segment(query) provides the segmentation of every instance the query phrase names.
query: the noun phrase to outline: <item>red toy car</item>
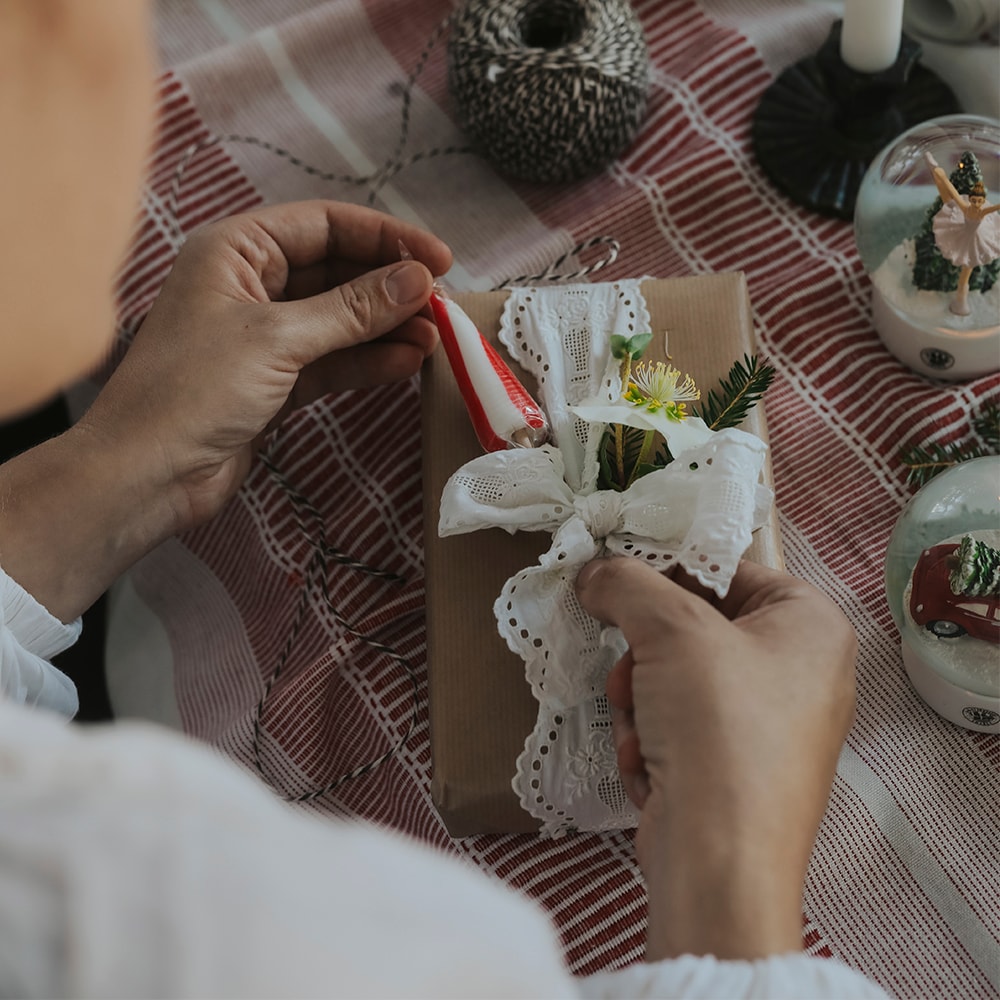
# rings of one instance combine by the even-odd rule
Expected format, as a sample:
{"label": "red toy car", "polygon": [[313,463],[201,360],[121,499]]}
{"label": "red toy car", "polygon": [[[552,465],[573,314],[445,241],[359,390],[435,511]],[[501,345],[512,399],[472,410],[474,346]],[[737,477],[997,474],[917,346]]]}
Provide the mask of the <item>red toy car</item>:
{"label": "red toy car", "polygon": [[923,626],[940,638],[954,638],[967,634],[972,637],[1000,644],[1000,599],[996,596],[969,596],[952,593],[949,577],[955,563],[956,543],[943,543],[922,551],[914,569],[909,602],[911,615],[918,625]]}

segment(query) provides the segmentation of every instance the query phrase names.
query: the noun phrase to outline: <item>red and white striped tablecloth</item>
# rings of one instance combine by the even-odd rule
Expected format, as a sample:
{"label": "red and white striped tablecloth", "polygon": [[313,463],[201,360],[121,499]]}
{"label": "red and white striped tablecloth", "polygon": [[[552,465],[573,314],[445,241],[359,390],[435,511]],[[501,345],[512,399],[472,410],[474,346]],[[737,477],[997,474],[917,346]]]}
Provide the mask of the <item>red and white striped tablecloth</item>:
{"label": "red and white striped tablecloth", "polygon": [[[453,246],[457,287],[487,288],[510,275],[536,271],[583,239],[608,234],[623,242],[623,254],[601,277],[670,276],[738,269],[747,272],[759,342],[780,374],[766,401],[787,568],[819,585],[842,606],[860,633],[859,705],[808,875],[803,914],[804,945],[813,954],[836,955],[902,997],[991,997],[1000,993],[1000,740],[945,723],[908,686],[883,591],[883,561],[890,530],[910,493],[895,455],[905,438],[951,440],[965,436],[971,411],[1000,387],[998,376],[950,386],[933,385],[904,369],[882,347],[871,325],[866,279],[847,223],[819,217],[789,203],[767,181],[749,152],[749,118],[775,67],[815,49],[833,15],[822,7],[762,0],[753,3],[638,0],[654,64],[649,112],[639,137],[617,164],[593,179],[562,187],[535,187],[502,179],[477,156],[454,156],[417,164],[380,189],[377,206],[431,228]],[[363,817],[398,828],[463,857],[544,904],[559,928],[572,969],[587,972],[635,962],[643,951],[645,898],[628,834],[581,835],[550,843],[513,835],[450,841],[430,802],[424,644],[418,385],[324,400],[289,421],[273,451],[283,475],[322,512],[329,542],[405,578],[399,585],[332,566],[329,595],[342,614],[412,659],[420,688],[417,726],[404,749],[377,770],[308,806],[317,811]],[[200,0],[160,6],[161,124],[135,245],[120,280],[125,326],[147,310],[182,240],[173,221],[171,186],[185,149],[211,134],[255,135],[332,174],[370,174],[392,153],[399,135],[402,87],[448,7],[446,0],[239,0]],[[162,707],[146,707],[251,767],[254,707],[292,626],[309,553],[287,496],[260,466],[218,520],[153,552],[125,580],[131,608],[168,679]],[[263,717],[263,760],[270,776],[290,793],[306,791],[377,756],[405,730],[412,703],[411,682],[391,661],[349,635],[315,595]],[[364,201],[364,187],[321,181],[262,148],[229,142],[204,151],[183,172],[177,211],[182,231],[262,202],[318,196]],[[409,152],[459,142],[439,42],[414,88]]]}

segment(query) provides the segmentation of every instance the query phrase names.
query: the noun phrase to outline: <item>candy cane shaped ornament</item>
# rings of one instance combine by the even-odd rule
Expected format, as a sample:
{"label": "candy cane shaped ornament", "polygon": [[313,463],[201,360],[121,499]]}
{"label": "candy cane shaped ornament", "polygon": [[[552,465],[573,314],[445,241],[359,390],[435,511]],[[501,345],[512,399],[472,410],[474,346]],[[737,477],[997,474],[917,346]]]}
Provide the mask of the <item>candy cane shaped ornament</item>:
{"label": "candy cane shaped ornament", "polygon": [[535,447],[545,442],[548,436],[548,426],[545,414],[520,383],[504,360],[485,338],[465,312],[454,301],[435,291],[431,296],[430,303],[444,348],[481,446],[487,453],[513,447]]}

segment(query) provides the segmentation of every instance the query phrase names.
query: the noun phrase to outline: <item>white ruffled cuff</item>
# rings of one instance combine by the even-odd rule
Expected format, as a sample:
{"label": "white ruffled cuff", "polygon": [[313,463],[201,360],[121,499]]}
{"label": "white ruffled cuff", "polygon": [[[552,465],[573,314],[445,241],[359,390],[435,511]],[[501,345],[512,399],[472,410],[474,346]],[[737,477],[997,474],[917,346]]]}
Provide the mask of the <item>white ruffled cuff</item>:
{"label": "white ruffled cuff", "polygon": [[722,997],[732,1000],[826,1000],[889,1000],[889,995],[872,981],[838,961],[794,953],[752,961],[723,961],[710,956],[685,955],[676,959],[637,965],[615,972],[597,974],[578,980],[581,995],[589,999],[630,997],[636,1000],[658,997],[683,997],[687,1000],[717,1000]]}
{"label": "white ruffled cuff", "polygon": [[0,695],[17,703],[45,708],[69,717],[75,715],[79,706],[77,690],[73,681],[48,661],[74,643],[82,631],[81,619],[67,625],[58,620],[31,595],[0,568]]}

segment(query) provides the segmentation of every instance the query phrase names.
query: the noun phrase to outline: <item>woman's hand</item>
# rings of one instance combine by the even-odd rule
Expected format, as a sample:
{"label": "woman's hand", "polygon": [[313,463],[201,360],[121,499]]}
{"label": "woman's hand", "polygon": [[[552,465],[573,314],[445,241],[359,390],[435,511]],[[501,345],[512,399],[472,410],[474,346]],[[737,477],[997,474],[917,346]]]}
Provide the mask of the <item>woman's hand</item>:
{"label": "woman's hand", "polygon": [[[397,381],[413,375],[437,342],[433,321],[419,314],[431,292],[432,278],[450,267],[450,250],[432,235],[372,210],[330,202],[305,202],[275,206],[220,221],[196,233],[186,244],[127,355],[79,427],[113,449],[134,453],[132,460],[157,491],[167,491],[175,508],[177,532],[211,517],[244,481],[259,436],[291,410],[325,393]],[[399,262],[401,239],[415,260]]]}
{"label": "woman's hand", "polygon": [[622,628],[630,650],[611,672],[607,683],[620,770],[628,792],[642,811],[636,847],[649,888],[649,958],[710,953],[722,958],[753,958],[801,947],[801,890],[815,835],[825,810],[840,748],[853,717],[856,640],[853,629],[834,604],[809,584],[765,567],[743,562],[724,600],[709,594],[685,576],[676,582],[634,559],[614,558],[595,561],[582,571],[577,586],[581,604],[593,616]]}
{"label": "woman's hand", "polygon": [[[436,327],[423,314],[434,279],[451,265],[450,249],[433,235],[374,211],[350,205],[317,201],[274,206],[224,220],[197,232],[183,248],[159,296],[120,366],[86,415],[63,436],[17,458],[0,469],[0,565],[61,620],[70,621],[94,601],[118,575],[159,542],[214,515],[242,484],[261,436],[289,411],[323,394],[400,380],[414,374],[436,343]],[[400,240],[415,259],[400,263]]]}

